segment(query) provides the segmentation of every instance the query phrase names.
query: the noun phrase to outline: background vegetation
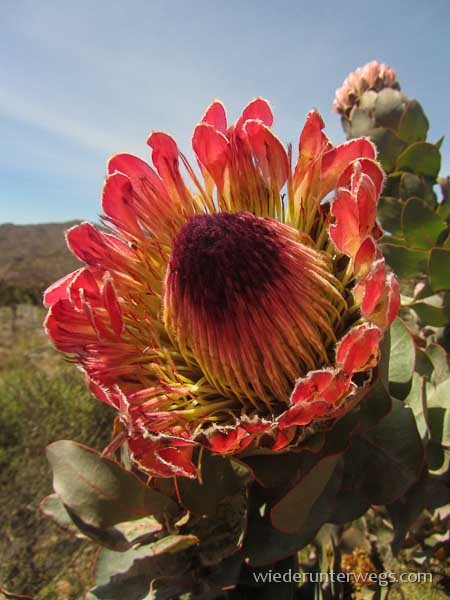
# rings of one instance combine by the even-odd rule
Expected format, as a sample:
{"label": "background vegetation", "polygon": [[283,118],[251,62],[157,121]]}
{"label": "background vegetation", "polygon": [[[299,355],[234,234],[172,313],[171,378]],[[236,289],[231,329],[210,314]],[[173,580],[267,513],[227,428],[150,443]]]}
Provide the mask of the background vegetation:
{"label": "background vegetation", "polygon": [[0,318],[3,326],[0,341],[0,557],[0,587],[26,594],[33,594],[40,600],[82,598],[82,591],[90,580],[89,566],[95,549],[92,545],[68,536],[40,513],[38,504],[51,488],[51,476],[44,452],[45,446],[56,439],[71,438],[100,449],[108,443],[112,419],[107,407],[94,400],[86,389],[81,375],[73,366],[68,364],[51,348],[42,331],[43,309],[36,307],[24,311],[21,305],[18,327],[8,327],[7,319],[14,318],[14,312],[0,307]]}

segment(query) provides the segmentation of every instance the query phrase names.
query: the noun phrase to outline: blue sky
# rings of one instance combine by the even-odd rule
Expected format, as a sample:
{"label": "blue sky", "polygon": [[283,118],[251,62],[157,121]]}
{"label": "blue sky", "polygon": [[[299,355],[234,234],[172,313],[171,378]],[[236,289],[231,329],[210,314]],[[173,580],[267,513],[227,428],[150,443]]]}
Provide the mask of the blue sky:
{"label": "blue sky", "polygon": [[234,120],[243,106],[257,94],[270,99],[275,111],[275,130],[283,140],[296,143],[305,115],[311,107],[318,107],[326,122],[328,135],[336,142],[344,140],[338,117],[330,109],[335,90],[349,72],[373,58],[394,66],[405,93],[420,100],[431,122],[431,141],[447,133],[443,148],[443,172],[450,173],[450,80],[448,66],[450,59],[450,4],[449,0],[359,2],[264,0],[194,1],[104,0],[2,0],[0,30],[0,175],[0,222],[28,223],[65,220],[75,218],[96,220],[100,209],[100,195],[107,157],[119,151],[130,151],[145,158],[150,156],[145,141],[152,128],[170,132],[184,151],[189,150],[191,131],[212,99],[219,98],[227,104],[229,116]]}

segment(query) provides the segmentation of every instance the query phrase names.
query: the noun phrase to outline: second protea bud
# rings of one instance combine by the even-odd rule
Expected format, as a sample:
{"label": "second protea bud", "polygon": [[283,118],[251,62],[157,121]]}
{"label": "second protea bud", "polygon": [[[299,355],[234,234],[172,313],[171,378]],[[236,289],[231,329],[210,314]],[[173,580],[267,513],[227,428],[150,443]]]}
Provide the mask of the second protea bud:
{"label": "second protea bud", "polygon": [[395,71],[387,65],[376,61],[371,61],[348,75],[341,87],[337,89],[333,105],[334,110],[341,115],[343,126],[348,138],[369,134],[374,127],[396,127],[405,109],[407,99],[400,91],[400,86],[397,80]]}

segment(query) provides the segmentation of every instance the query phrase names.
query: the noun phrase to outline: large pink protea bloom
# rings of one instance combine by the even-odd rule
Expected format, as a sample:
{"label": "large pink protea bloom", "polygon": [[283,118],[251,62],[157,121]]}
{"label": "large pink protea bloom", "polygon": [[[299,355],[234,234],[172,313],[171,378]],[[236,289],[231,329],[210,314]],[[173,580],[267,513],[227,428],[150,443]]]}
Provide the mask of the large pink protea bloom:
{"label": "large pink protea bloom", "polygon": [[394,70],[386,64],[375,61],[371,61],[362,67],[358,68],[347,76],[341,87],[336,90],[335,98],[333,102],[333,107],[336,112],[344,116],[348,116],[354,106],[358,106],[362,95],[367,92],[373,92],[376,96],[376,93],[387,87],[399,90],[400,86],[396,78],[396,74]]}
{"label": "large pink protea bloom", "polygon": [[[300,140],[296,166],[291,169],[291,156],[270,129],[273,119],[269,103],[259,98],[249,103],[236,123],[228,128],[223,104],[215,101],[193,133],[193,147],[203,176],[201,183],[169,134],[154,131],[149,138],[154,169],[137,157],[122,153],[110,159],[103,194],[104,221],[111,230],[109,234],[86,222],[67,231],[67,242],[72,252],[87,265],[52,285],[45,294],[45,302],[50,308],[45,328],[58,349],[72,356],[85,372],[93,393],[119,411],[120,424],[112,448],[127,442],[131,457],[140,468],[156,476],[196,476],[191,452],[200,444],[215,453],[234,454],[246,450],[273,452],[295,448],[309,433],[327,427],[359,401],[361,393],[354,380],[367,383],[378,360],[378,346],[383,330],[390,325],[400,305],[396,278],[388,272],[377,241],[382,233],[376,221],[376,206],[384,176],[375,159],[375,148],[368,139],[358,139],[334,148],[322,131],[324,125],[317,111],[309,112]],[[179,168],[184,165],[193,189],[186,184]]]}

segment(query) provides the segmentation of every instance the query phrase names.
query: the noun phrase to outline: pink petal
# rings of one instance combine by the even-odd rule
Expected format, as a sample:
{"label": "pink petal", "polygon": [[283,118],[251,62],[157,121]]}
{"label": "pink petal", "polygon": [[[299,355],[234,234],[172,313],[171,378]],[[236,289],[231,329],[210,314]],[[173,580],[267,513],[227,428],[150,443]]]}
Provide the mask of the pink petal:
{"label": "pink petal", "polygon": [[378,362],[379,358],[379,343],[381,339],[381,332],[379,328],[373,325],[367,324],[363,324],[353,328],[346,334],[337,347],[336,356],[336,364],[346,372],[351,375],[355,372],[364,371],[375,366]]}
{"label": "pink petal", "polygon": [[263,124],[269,127],[271,127],[273,123],[273,114],[269,103],[267,100],[258,97],[249,103],[244,109],[242,113],[242,121],[245,122],[246,120],[255,119],[262,121]]}
{"label": "pink petal", "polygon": [[139,237],[142,237],[142,232],[138,224],[133,207],[133,188],[129,177],[120,172],[116,172],[106,178],[102,194],[102,205],[103,211],[110,221],[120,229],[126,232],[133,233]]}
{"label": "pink petal", "polygon": [[251,435],[241,427],[237,426],[237,427],[222,431],[215,431],[207,438],[212,452],[219,454],[232,454],[242,450],[251,443],[252,439],[253,439]]}
{"label": "pink petal", "polygon": [[154,476],[163,477],[167,477],[182,476],[192,478],[196,477],[196,469],[192,462],[192,457],[193,445],[187,445],[184,447],[177,447],[171,440],[167,441],[157,439],[145,438],[140,435],[133,435],[128,438],[128,442],[132,457],[142,468],[150,473]]}
{"label": "pink petal", "polygon": [[384,258],[380,258],[374,263],[372,268],[365,277],[359,280],[354,290],[355,297],[361,304],[361,311],[364,316],[369,317],[371,316],[381,299],[385,289],[386,273],[386,268]]}
{"label": "pink petal", "polygon": [[61,278],[56,281],[47,288],[44,293],[43,302],[45,307],[49,307],[59,300],[68,298],[68,286],[82,269],[77,270]]}
{"label": "pink petal", "polygon": [[324,154],[322,161],[322,177],[321,192],[324,196],[336,187],[339,177],[349,165],[355,160],[365,158],[376,159],[376,150],[374,144],[367,138],[357,138],[330,150]]}
{"label": "pink petal", "polygon": [[71,302],[65,299],[61,299],[52,305],[47,316],[44,324],[47,335],[51,338],[56,347],[61,351],[69,354],[82,352],[87,344],[97,343],[98,339],[97,334],[83,312],[81,312],[74,307]]}
{"label": "pink petal", "polygon": [[[383,187],[385,179],[384,173],[378,163],[374,160],[366,158],[360,158],[358,160],[360,171],[369,177],[372,181],[375,187],[375,192],[377,197],[379,196]],[[339,177],[336,187],[340,188],[341,187],[351,189],[352,185],[352,180],[355,173],[355,165],[352,161],[344,170]]]}
{"label": "pink petal", "polygon": [[160,194],[164,195],[165,191],[164,186],[159,176],[151,167],[148,163],[133,155],[122,153],[111,157],[108,163],[108,173],[113,174],[117,171],[127,175],[135,191],[141,191],[141,189],[146,187],[145,183],[149,182],[151,188]]}
{"label": "pink petal", "polygon": [[178,167],[179,151],[176,143],[174,139],[166,133],[156,131],[151,134],[146,143],[152,148],[152,160],[155,167],[162,178],[164,179],[167,175],[167,171],[171,172]]}
{"label": "pink petal", "polygon": [[224,171],[229,159],[229,143],[227,137],[206,123],[199,123],[194,131],[192,143],[194,151],[199,161],[209,172],[218,186],[222,186]]}
{"label": "pink petal", "polygon": [[117,409],[118,407],[114,394],[94,380],[87,375],[86,374],[85,379],[89,389],[98,399],[107,404]]}
{"label": "pink petal", "polygon": [[117,259],[121,256],[127,259],[134,259],[134,254],[126,244],[120,240],[97,230],[92,224],[86,222],[69,229],[66,234],[67,242],[70,249],[79,260],[100,269],[105,269],[105,265],[117,266]]}
{"label": "pink petal", "polygon": [[369,176],[363,172],[360,163],[356,161],[353,165],[353,173],[351,179],[351,189],[339,188],[331,202],[331,212],[335,219],[335,223],[330,226],[329,233],[337,249],[349,256],[355,256],[364,240],[373,233],[376,223],[376,211],[377,195],[375,185]]}
{"label": "pink petal", "polygon": [[386,279],[382,297],[380,302],[375,311],[370,316],[370,320],[384,330],[389,327],[397,315],[399,310],[401,301],[399,284],[396,276],[392,273],[388,273]]}
{"label": "pink petal", "polygon": [[324,400],[315,400],[306,404],[302,403],[295,405],[286,411],[281,417],[279,421],[279,428],[283,429],[295,426],[304,426],[309,424],[316,419],[325,415],[329,410],[329,405]]}
{"label": "pink petal", "polygon": [[290,401],[291,407],[283,414],[279,420],[279,425],[280,429],[284,429],[293,425],[304,425],[308,424],[317,418],[332,414],[337,403],[348,391],[350,387],[350,381],[346,372],[330,370],[325,370],[311,371],[305,378],[298,380],[291,396]]}
{"label": "pink petal", "polygon": [[108,312],[112,328],[116,335],[120,336],[123,330],[123,324],[122,313],[115,289],[112,281],[110,277],[108,277],[105,282],[102,290],[105,307]]}
{"label": "pink petal", "polygon": [[288,177],[289,171],[289,164],[286,152],[282,144],[276,136],[263,124],[259,121],[253,120],[248,120],[245,125],[244,129],[253,152],[256,157],[265,177],[274,182],[277,188],[281,189]]}
{"label": "pink petal", "polygon": [[367,275],[373,264],[376,259],[381,258],[381,250],[372,237],[368,237],[361,245],[354,258],[353,269],[354,273],[357,278],[361,278]]}
{"label": "pink petal", "polygon": [[329,140],[322,130],[325,126],[323,119],[316,110],[311,110],[306,117],[306,121],[300,136],[299,143],[299,161],[298,168],[303,169],[309,162],[318,158],[326,150],[331,149],[331,144]]}
{"label": "pink petal", "polygon": [[227,121],[225,108],[221,101],[213,101],[206,111],[201,121],[212,126],[220,132],[225,134],[227,130]]}
{"label": "pink petal", "polygon": [[89,268],[83,268],[78,272],[76,277],[71,281],[68,287],[68,297],[74,306],[80,310],[81,310],[83,302],[88,301],[93,306],[99,306],[102,304],[99,287],[95,276]]}
{"label": "pink petal", "polygon": [[158,460],[170,468],[172,475],[180,476],[190,478],[195,478],[197,474],[196,468],[192,462],[191,458],[192,454],[192,450],[189,448],[179,448],[168,447],[160,449],[157,453]]}
{"label": "pink petal", "polygon": [[143,177],[151,177],[156,175],[148,163],[136,156],[126,153],[119,153],[110,158],[107,165],[107,172],[111,175],[117,172],[120,172],[126,175],[131,179]]}
{"label": "pink petal", "polygon": [[286,429],[278,431],[271,449],[274,452],[281,450],[287,447],[291,443],[295,436],[296,432],[296,426],[292,426]]}
{"label": "pink petal", "polygon": [[359,248],[361,242],[359,234],[359,217],[355,200],[350,191],[345,189],[341,189],[336,192],[331,204],[331,212],[335,219],[335,223],[330,226],[329,230],[329,234],[334,244],[338,250],[349,256],[355,255]]}

